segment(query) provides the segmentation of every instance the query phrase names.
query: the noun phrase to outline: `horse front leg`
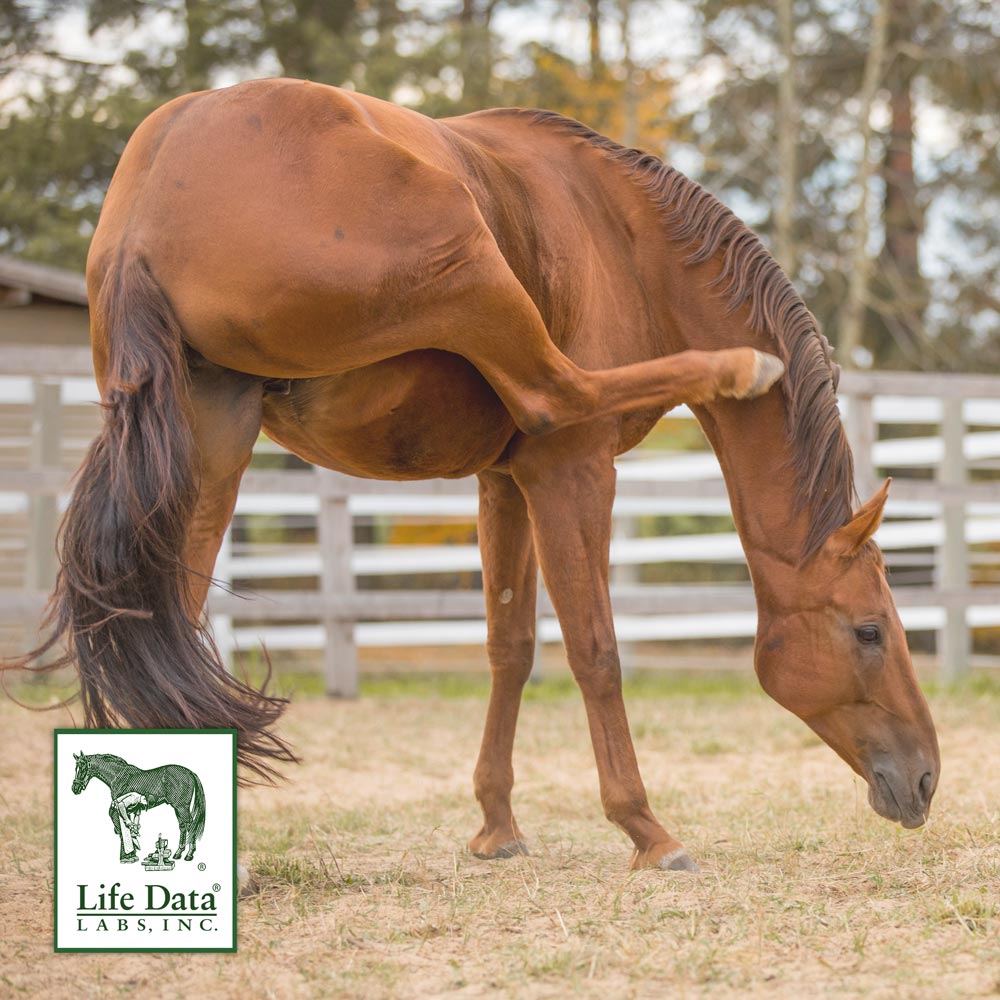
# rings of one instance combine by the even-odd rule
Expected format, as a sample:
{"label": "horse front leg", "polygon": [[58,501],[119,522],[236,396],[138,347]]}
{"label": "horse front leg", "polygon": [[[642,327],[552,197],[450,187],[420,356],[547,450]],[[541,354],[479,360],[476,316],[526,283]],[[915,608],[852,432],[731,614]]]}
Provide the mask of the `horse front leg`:
{"label": "horse front leg", "polygon": [[651,811],[638,767],[622,695],[621,674],[609,592],[609,556],[615,476],[611,438],[590,426],[545,438],[521,439],[511,457],[511,470],[527,501],[538,556],[547,588],[561,625],[569,663],[583,695],[599,777],[602,803],[608,819],[627,833],[634,845],[632,868],[655,867],[674,870],[698,870],[680,842],[665,830]]}
{"label": "horse front leg", "polygon": [[491,691],[480,752],[474,775],[475,793],[483,812],[483,826],[469,844],[469,850],[479,858],[494,859],[529,853],[511,810],[511,794],[514,778],[512,754],[522,690],[532,670],[535,648],[537,566],[524,497],[510,476],[488,471],[479,475],[479,542],[482,558],[488,632],[487,645],[491,675]]}

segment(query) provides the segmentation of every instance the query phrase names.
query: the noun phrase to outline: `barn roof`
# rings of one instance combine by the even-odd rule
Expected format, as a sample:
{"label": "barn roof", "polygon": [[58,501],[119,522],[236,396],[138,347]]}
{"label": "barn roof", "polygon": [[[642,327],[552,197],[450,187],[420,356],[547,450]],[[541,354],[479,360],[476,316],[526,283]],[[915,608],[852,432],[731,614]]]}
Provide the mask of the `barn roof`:
{"label": "barn roof", "polygon": [[3,290],[24,296],[39,296],[67,303],[87,305],[87,292],[85,278],[76,271],[27,261],[13,256],[0,255],[0,298],[4,298]]}

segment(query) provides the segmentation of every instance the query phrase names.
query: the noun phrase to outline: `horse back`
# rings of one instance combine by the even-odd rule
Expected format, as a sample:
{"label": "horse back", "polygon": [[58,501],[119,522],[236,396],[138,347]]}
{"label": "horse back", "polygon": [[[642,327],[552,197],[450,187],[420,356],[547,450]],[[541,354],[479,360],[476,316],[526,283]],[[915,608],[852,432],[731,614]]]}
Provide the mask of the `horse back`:
{"label": "horse back", "polygon": [[126,792],[137,792],[145,797],[149,809],[164,803],[181,803],[185,805],[190,804],[196,785],[197,778],[192,771],[182,765],[168,764],[145,770],[133,767],[130,772],[122,774],[113,791],[113,796],[116,797]]}
{"label": "horse back", "polygon": [[301,81],[266,80],[188,96],[166,105],[141,124],[120,162],[91,249],[87,276],[94,298],[124,252],[140,254],[171,302],[189,345],[215,363],[259,375],[301,377],[335,374],[398,353],[387,330],[416,319],[470,273],[461,265],[497,251],[467,188],[455,171],[455,157],[437,124],[417,114],[373,99],[362,100],[337,89]]}

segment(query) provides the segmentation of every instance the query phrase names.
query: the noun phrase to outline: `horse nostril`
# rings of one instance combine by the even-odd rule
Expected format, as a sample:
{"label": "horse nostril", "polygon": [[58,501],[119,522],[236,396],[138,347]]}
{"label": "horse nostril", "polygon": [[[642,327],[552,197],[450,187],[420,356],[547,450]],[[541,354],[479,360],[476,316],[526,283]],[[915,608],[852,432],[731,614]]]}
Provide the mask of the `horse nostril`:
{"label": "horse nostril", "polygon": [[922,804],[926,805],[930,800],[933,784],[933,779],[931,773],[927,772],[922,777],[919,784],[920,795]]}

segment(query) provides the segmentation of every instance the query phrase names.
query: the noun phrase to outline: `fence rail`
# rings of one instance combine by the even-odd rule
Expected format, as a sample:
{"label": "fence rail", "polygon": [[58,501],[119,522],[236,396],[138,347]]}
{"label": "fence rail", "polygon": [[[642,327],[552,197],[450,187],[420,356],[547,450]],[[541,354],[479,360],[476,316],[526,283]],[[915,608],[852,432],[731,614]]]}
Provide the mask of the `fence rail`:
{"label": "fence rail", "polygon": [[[307,519],[318,532],[318,545],[241,547],[226,539],[215,573],[242,589],[254,581],[282,577],[314,581],[314,589],[276,590],[259,585],[253,597],[214,592],[208,605],[223,650],[249,646],[260,636],[271,649],[322,648],[328,691],[348,695],[357,692],[357,645],[474,643],[485,634],[483,598],[480,590],[359,590],[358,577],[476,571],[479,552],[471,545],[356,545],[353,528],[358,518],[474,518],[476,505],[474,480],[391,483],[360,479],[322,469],[252,470],[243,479],[236,518],[275,515]],[[880,540],[891,566],[929,571],[933,579],[914,586],[893,587],[907,629],[937,632],[941,675],[949,679],[969,669],[972,629],[1000,626],[1000,586],[971,584],[972,572],[1000,562],[989,546],[1000,542],[1000,481],[983,480],[1000,468],[1000,376],[845,373],[840,388],[846,426],[854,447],[859,493],[868,495],[887,468],[896,476]],[[732,531],[638,539],[629,525],[641,514],[729,514],[725,488],[715,456],[708,451],[639,455],[620,462],[612,555],[616,581],[612,589],[618,635],[623,640],[752,636],[755,629],[754,604],[749,585],[663,586],[630,582],[631,566],[674,561],[718,565],[742,562],[740,543]],[[32,407],[32,430],[26,442],[29,468],[0,468],[0,513],[28,513],[24,588],[0,593],[0,618],[34,624],[54,576],[52,549],[59,504],[65,504],[68,474],[58,463],[60,407],[96,396],[86,350],[0,348],[0,399]],[[560,638],[545,592],[538,602],[542,642]],[[937,434],[905,438],[892,428],[904,423],[938,425]],[[671,418],[691,417],[682,407]]]}

